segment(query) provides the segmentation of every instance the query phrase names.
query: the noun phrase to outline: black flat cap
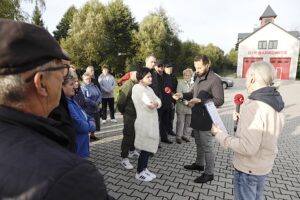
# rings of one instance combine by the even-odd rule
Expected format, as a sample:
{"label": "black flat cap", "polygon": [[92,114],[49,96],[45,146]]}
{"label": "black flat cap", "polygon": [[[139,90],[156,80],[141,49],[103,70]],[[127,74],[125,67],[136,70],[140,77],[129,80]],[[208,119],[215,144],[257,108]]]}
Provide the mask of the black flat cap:
{"label": "black flat cap", "polygon": [[169,63],[165,65],[165,68],[169,68],[170,67],[174,68],[174,66],[170,63]]}
{"label": "black flat cap", "polygon": [[34,25],[21,22],[14,21],[12,20],[0,19],[0,75],[18,74],[35,68],[50,61],[54,59],[59,59],[70,60],[69,56],[64,52],[56,40],[52,37],[48,31],[43,28]]}
{"label": "black flat cap", "polygon": [[161,67],[161,66],[164,67],[164,65],[163,61],[158,59],[156,62],[156,66]]}

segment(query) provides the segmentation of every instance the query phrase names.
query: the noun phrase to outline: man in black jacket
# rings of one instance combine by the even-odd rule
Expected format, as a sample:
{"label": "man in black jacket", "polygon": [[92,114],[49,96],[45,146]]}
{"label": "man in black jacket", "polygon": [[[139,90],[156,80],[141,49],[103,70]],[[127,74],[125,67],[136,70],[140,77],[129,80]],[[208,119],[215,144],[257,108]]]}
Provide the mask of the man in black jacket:
{"label": "man in black jacket", "polygon": [[164,71],[164,66],[163,64],[159,59],[156,63],[154,72],[152,74],[152,84],[151,86],[156,95],[161,99],[162,104],[161,108],[158,109],[159,121],[159,129],[160,133],[161,141],[168,144],[173,144],[171,143],[173,142],[168,139],[168,131],[170,128],[169,126],[170,122],[170,118],[172,103],[173,99],[172,98],[171,92],[172,84],[170,75],[166,74]]}
{"label": "man in black jacket", "polygon": [[68,137],[56,127],[60,122],[47,118],[49,114],[59,103],[61,92],[63,77],[68,74],[69,66],[62,62],[69,59],[55,40],[46,30],[37,26],[15,21],[0,19],[0,126],[0,199],[39,199],[56,200],[97,199],[102,200],[111,198],[107,193],[103,178],[93,164],[86,160],[80,158],[68,151],[69,141]]}
{"label": "man in black jacket", "polygon": [[208,101],[212,101],[217,107],[222,105],[224,102],[224,92],[220,78],[211,70],[210,65],[210,61],[206,55],[201,54],[194,57],[194,64],[196,71],[197,76],[195,80],[193,89],[191,92],[182,94],[175,94],[177,97],[189,100],[189,106],[192,107],[192,113],[191,126],[195,135],[195,140],[197,152],[196,162],[190,165],[185,165],[184,168],[190,170],[194,170],[205,171],[202,175],[194,180],[194,182],[199,183],[205,183],[214,179],[214,160],[215,158],[212,141],[212,136],[210,131],[212,126],[212,121],[205,107],[205,103]]}

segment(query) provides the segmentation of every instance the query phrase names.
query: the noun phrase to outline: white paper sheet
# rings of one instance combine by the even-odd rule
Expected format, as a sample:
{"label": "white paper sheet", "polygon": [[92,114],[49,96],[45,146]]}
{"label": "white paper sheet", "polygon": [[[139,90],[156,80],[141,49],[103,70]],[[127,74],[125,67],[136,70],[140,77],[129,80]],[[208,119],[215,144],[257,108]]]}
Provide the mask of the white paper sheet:
{"label": "white paper sheet", "polygon": [[227,131],[225,126],[213,102],[211,101],[206,103],[205,102],[205,106],[214,124],[218,125],[221,130],[225,133],[228,133],[228,131]]}

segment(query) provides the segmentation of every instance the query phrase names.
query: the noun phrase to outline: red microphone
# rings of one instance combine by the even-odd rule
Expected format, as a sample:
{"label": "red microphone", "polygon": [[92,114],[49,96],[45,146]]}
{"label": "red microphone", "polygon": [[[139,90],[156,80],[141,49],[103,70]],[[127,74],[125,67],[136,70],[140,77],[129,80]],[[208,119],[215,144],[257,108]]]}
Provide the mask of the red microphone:
{"label": "red microphone", "polygon": [[169,94],[173,94],[172,91],[173,90],[169,87],[165,87],[164,89],[165,93]]}
{"label": "red microphone", "polygon": [[[241,94],[236,94],[234,97],[234,102],[236,105],[236,112],[239,113],[240,111],[240,105],[243,104],[244,100],[244,96]],[[238,119],[234,121],[234,132],[236,132],[237,127]]]}

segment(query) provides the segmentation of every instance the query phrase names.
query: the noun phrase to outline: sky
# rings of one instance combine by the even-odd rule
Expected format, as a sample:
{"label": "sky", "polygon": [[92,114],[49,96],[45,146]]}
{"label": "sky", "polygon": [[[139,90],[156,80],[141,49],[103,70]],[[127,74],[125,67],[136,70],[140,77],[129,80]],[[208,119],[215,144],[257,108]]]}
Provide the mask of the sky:
{"label": "sky", "polygon": [[[137,22],[141,22],[145,16],[161,7],[166,11],[167,15],[177,26],[180,31],[178,36],[182,41],[191,40],[199,44],[204,45],[211,43],[221,48],[225,53],[229,52],[231,48],[234,48],[237,41],[237,37],[238,33],[252,32],[254,28],[259,26],[260,23],[259,18],[269,4],[277,15],[274,23],[288,31],[300,30],[300,0],[211,0],[123,0],[124,4],[128,5]],[[75,5],[77,8],[81,8],[88,0],[45,0],[46,4],[46,8],[43,13],[42,17],[49,32],[53,32],[64,14],[71,5]],[[23,5],[23,9],[31,15],[34,5],[27,3]],[[111,0],[99,0],[102,4],[106,4]]]}

